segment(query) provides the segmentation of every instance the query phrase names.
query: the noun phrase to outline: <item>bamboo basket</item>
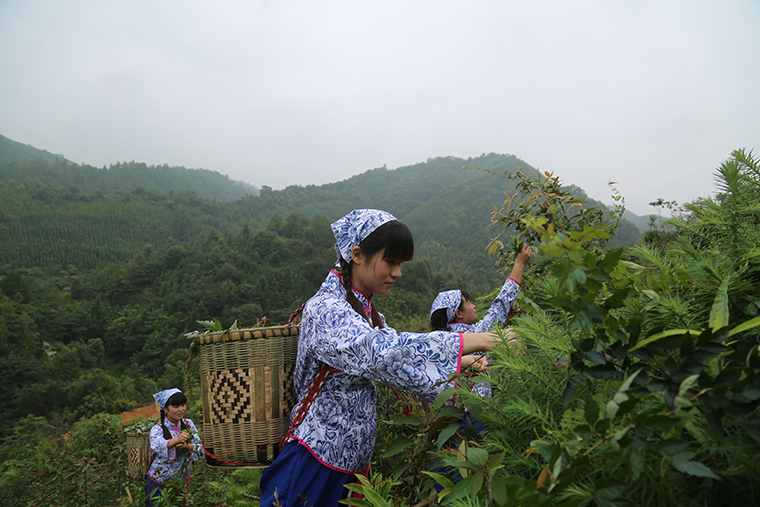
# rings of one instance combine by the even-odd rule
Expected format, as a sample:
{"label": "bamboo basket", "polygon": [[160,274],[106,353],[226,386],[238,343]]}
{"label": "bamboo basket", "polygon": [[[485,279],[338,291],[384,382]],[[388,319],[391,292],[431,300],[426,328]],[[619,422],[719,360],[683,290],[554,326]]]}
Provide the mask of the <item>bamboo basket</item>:
{"label": "bamboo basket", "polygon": [[128,454],[127,470],[129,475],[133,478],[138,479],[144,479],[149,469],[151,453],[148,433],[127,433],[126,438],[126,442]]}
{"label": "bamboo basket", "polygon": [[263,468],[272,463],[279,453],[279,444],[289,427],[291,410],[297,402],[293,381],[300,325],[242,329],[198,336],[203,413],[203,431],[207,465],[214,467],[232,467]]}

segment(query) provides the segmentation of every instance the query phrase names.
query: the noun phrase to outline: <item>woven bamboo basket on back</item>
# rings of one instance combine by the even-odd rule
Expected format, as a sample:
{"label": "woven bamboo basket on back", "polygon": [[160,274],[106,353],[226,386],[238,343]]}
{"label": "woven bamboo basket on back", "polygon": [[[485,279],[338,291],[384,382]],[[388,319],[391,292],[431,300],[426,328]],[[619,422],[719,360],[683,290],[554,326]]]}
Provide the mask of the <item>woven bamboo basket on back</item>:
{"label": "woven bamboo basket on back", "polygon": [[144,479],[148,471],[150,465],[151,451],[148,433],[127,433],[126,438],[126,442],[128,454],[127,471],[132,478],[139,479]]}
{"label": "woven bamboo basket on back", "polygon": [[272,463],[279,451],[279,442],[288,430],[291,411],[297,401],[293,381],[300,325],[241,329],[198,336],[203,412],[203,431],[207,465],[217,467],[265,467]]}

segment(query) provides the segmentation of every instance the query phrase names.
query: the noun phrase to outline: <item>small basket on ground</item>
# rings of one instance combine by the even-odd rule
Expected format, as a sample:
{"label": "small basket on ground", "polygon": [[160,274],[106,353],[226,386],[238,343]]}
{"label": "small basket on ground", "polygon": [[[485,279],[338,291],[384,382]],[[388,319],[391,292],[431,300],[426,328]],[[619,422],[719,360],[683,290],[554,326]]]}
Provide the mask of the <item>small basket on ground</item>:
{"label": "small basket on ground", "polygon": [[149,469],[151,453],[149,437],[149,433],[131,432],[126,434],[126,441],[128,458],[127,465],[127,471],[130,477],[137,479],[144,479]]}
{"label": "small basket on ground", "polygon": [[203,414],[203,433],[207,465],[215,467],[240,467],[259,468],[269,466],[278,455],[280,440],[288,430],[291,411],[297,401],[293,381],[300,325],[288,325],[271,327],[240,329],[206,334],[198,336]]}

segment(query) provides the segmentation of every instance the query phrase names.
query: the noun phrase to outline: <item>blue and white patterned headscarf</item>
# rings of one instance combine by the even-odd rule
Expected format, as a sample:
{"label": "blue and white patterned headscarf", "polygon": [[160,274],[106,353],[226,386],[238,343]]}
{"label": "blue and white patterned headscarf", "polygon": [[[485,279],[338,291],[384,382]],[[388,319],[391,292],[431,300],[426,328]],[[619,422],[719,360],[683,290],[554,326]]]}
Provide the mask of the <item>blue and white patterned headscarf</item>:
{"label": "blue and white patterned headscarf", "polygon": [[391,214],[384,211],[372,209],[356,209],[346,215],[332,224],[331,225],[336,241],[335,250],[339,257],[349,262],[351,261],[351,252],[354,246],[358,245],[380,226],[389,221],[398,220]]}
{"label": "blue and white patterned headscarf", "polygon": [[153,395],[154,399],[159,406],[160,409],[163,409],[171,396],[176,393],[180,392],[182,391],[176,388],[172,388],[158,392]]}
{"label": "blue and white patterned headscarf", "polygon": [[450,290],[439,293],[435,300],[434,300],[430,314],[432,315],[435,311],[442,308],[446,308],[447,320],[450,323],[454,321],[455,311],[460,308],[462,298],[461,294],[461,290]]}

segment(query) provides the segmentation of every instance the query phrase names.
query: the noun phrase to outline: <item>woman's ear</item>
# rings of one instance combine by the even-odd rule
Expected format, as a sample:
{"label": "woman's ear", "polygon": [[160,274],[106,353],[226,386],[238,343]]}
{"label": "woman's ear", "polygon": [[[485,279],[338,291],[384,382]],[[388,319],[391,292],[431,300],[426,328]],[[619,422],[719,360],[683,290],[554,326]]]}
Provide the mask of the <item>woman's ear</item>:
{"label": "woman's ear", "polygon": [[454,322],[463,322],[463,313],[460,309],[456,309],[454,315]]}
{"label": "woman's ear", "polygon": [[352,248],[351,253],[352,261],[356,264],[361,264],[363,261],[364,257],[360,247],[356,245]]}

